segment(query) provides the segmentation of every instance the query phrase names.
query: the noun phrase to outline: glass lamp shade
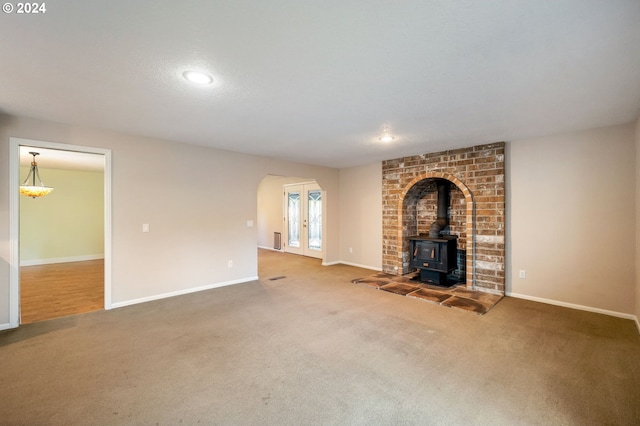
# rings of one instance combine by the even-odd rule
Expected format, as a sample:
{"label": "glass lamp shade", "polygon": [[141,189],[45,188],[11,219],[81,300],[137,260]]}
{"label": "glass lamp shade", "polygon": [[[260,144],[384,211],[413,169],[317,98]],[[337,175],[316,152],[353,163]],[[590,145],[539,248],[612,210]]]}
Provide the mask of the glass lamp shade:
{"label": "glass lamp shade", "polygon": [[[45,186],[42,181],[39,175],[37,164],[35,160],[36,156],[40,154],[37,152],[28,152],[33,156],[33,160],[31,163],[31,167],[27,176],[27,177],[23,183],[19,188],[20,194],[34,198],[34,199],[40,197],[48,195],[54,188]],[[39,187],[36,184],[36,177],[40,183]]]}
{"label": "glass lamp shade", "polygon": [[49,194],[55,188],[43,186],[37,186],[21,185],[19,189],[20,194],[34,198],[41,197]]}

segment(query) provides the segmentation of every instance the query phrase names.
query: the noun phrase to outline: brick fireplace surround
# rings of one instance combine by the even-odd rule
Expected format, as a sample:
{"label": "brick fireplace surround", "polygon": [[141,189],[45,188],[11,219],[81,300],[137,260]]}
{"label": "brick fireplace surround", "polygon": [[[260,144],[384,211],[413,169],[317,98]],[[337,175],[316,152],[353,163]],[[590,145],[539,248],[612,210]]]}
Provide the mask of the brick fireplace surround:
{"label": "brick fireplace surround", "polygon": [[389,160],[382,162],[383,216],[383,272],[402,276],[413,271],[409,266],[409,237],[428,233],[430,224],[436,219],[436,179],[449,180],[450,190],[449,226],[445,232],[458,236],[458,249],[466,251],[465,274],[467,288],[502,294],[505,289],[505,218],[504,141],[466,148]]}

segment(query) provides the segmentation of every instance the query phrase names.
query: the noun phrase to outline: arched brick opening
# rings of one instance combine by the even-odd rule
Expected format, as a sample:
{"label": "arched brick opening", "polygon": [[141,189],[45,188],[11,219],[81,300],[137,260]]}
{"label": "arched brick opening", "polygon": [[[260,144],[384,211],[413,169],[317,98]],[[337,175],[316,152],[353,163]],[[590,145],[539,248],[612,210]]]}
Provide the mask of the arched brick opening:
{"label": "arched brick opening", "polygon": [[436,179],[444,179],[454,184],[461,192],[464,197],[466,209],[465,222],[466,246],[467,253],[466,260],[466,288],[474,288],[474,261],[475,245],[474,222],[474,203],[472,194],[468,187],[456,177],[450,174],[439,172],[426,172],[410,181],[400,193],[397,206],[397,221],[398,225],[397,248],[402,254],[399,258],[399,265],[395,265],[399,274],[405,274],[410,272],[409,261],[409,237],[414,236],[418,233],[416,222],[417,222],[415,207],[419,195],[423,190],[421,186]]}
{"label": "arched brick opening", "polygon": [[[450,210],[450,232],[457,235],[465,234],[466,256],[464,275],[468,288],[504,295],[505,279],[505,168],[504,142],[489,144],[388,160],[382,162],[383,260],[383,272],[398,275],[408,272],[409,256],[407,237],[427,232],[426,225],[433,217],[437,198],[426,182],[441,179],[449,181],[451,199]],[[419,213],[417,228],[402,218],[410,212],[405,208],[407,195],[411,197],[423,196],[415,210]]]}

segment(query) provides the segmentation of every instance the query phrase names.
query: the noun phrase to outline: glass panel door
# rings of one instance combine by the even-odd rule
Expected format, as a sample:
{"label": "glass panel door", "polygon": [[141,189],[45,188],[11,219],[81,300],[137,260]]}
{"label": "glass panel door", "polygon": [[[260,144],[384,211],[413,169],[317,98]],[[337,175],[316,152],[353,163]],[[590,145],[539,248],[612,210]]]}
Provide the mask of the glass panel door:
{"label": "glass panel door", "polygon": [[308,228],[307,245],[309,250],[322,251],[322,192],[319,190],[309,190],[307,193],[307,208]]}
{"label": "glass panel door", "polygon": [[284,251],[319,258],[323,258],[323,196],[322,189],[315,183],[310,182],[302,184],[284,185],[284,191],[285,233],[286,231]]}
{"label": "glass panel door", "polygon": [[284,228],[285,234],[284,243],[284,251],[297,254],[303,254],[303,243],[304,239],[303,232],[303,218],[305,217],[303,209],[303,185],[284,185],[284,211],[285,219]]}
{"label": "glass panel door", "polygon": [[298,192],[288,192],[288,245],[291,247],[300,248],[300,218],[301,214],[300,193]]}

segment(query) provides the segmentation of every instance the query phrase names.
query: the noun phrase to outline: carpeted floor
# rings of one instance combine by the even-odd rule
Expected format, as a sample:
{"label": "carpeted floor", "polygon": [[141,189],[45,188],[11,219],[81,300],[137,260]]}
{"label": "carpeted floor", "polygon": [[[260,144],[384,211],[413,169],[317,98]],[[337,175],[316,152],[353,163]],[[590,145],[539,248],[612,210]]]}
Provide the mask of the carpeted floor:
{"label": "carpeted floor", "polygon": [[438,286],[420,282],[415,276],[399,276],[383,273],[378,273],[367,277],[351,280],[354,283],[401,295],[414,298],[443,306],[474,312],[481,315],[486,313],[496,305],[504,296],[492,294],[485,292],[467,289],[465,285],[453,285],[449,287]]}
{"label": "carpeted floor", "polygon": [[506,297],[485,315],[478,315],[352,284],[352,278],[368,276],[371,271],[344,265],[322,267],[319,260],[261,250],[259,256],[260,280],[108,311],[95,312],[26,325],[15,330],[0,332],[0,425],[511,425],[640,425],[640,338],[633,321]]}

